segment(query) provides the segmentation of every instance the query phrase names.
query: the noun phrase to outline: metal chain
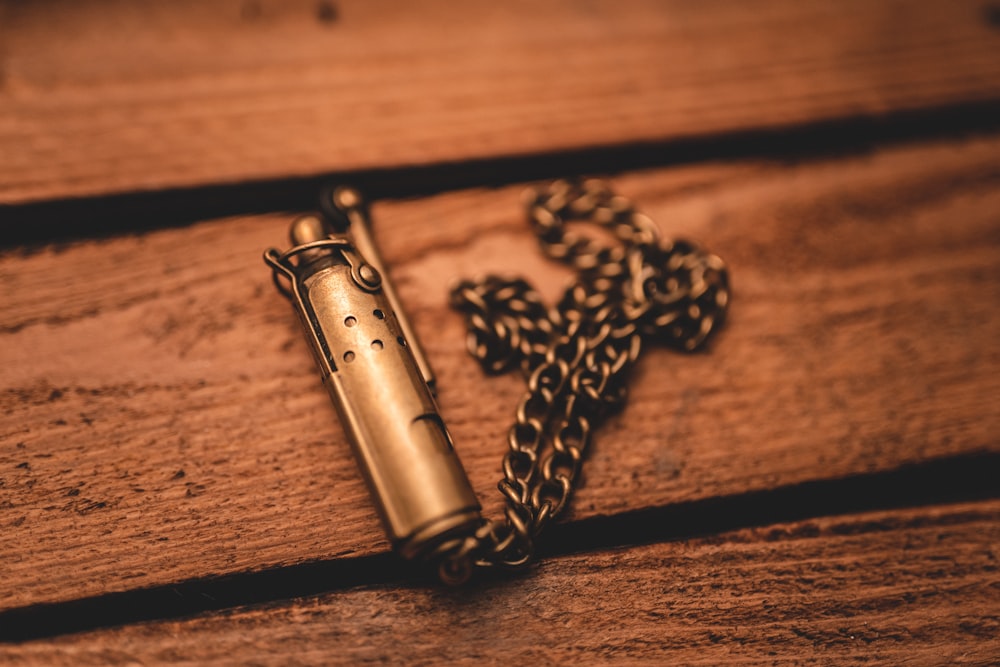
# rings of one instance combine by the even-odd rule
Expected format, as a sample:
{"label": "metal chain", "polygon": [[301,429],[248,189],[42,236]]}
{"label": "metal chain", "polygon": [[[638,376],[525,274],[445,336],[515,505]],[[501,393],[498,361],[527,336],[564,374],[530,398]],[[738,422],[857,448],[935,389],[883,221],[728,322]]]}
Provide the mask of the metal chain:
{"label": "metal chain", "polygon": [[[530,561],[537,535],[566,508],[595,428],[625,403],[627,374],[638,357],[644,339],[688,351],[696,351],[723,321],[729,298],[727,270],[722,260],[688,241],[660,239],[655,223],[600,181],[560,181],[524,193],[527,216],[545,254],[574,268],[579,275],[555,307],[548,308],[527,281],[490,276],[478,281],[461,281],[451,292],[451,305],[465,315],[468,328],[467,348],[488,373],[499,374],[518,367],[527,379],[527,388],[518,404],[502,464],[504,478],[497,484],[506,501],[504,520],[487,520],[476,535],[450,551],[441,572],[445,579],[451,566],[457,575],[469,558],[482,565],[518,566]],[[574,223],[592,223],[611,232],[618,243],[608,247],[570,227]]]}

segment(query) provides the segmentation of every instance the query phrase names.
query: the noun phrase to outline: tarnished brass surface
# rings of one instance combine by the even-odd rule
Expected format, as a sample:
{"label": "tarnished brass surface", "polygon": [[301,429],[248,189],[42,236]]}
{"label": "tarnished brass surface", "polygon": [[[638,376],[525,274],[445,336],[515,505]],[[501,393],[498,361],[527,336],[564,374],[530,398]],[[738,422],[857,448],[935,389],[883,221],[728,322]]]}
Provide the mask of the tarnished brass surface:
{"label": "tarnished brass surface", "polygon": [[[264,259],[284,281],[278,286],[295,304],[329,392],[393,546],[403,556],[410,559],[436,556],[448,550],[449,543],[460,543],[482,524],[479,505],[466,477],[414,354],[418,342],[400,325],[400,318],[387,295],[387,280],[354,246],[346,234],[333,234],[317,216],[306,216],[293,223],[291,233],[294,248],[283,254],[271,248]],[[355,236],[366,221],[359,218],[351,221]]]}
{"label": "tarnished brass surface", "polygon": [[[352,241],[359,253],[381,273],[385,273],[385,267],[380,253],[372,235],[364,202],[357,190],[346,187],[337,187],[330,195],[333,207],[343,213],[350,223],[349,230]],[[404,336],[409,340],[415,341],[416,337],[406,315],[391,280],[383,283],[383,289],[392,309],[397,315],[397,321]],[[415,344],[411,346],[412,353],[422,376],[432,392],[436,392],[435,377],[429,361],[420,346]]]}

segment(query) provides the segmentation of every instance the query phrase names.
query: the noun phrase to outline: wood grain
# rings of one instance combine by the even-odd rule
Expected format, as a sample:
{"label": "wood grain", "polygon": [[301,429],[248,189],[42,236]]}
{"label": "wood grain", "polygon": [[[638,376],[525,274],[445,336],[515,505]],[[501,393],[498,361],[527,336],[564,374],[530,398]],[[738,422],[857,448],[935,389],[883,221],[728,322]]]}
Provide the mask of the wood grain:
{"label": "wood grain", "polygon": [[174,621],[141,624],[16,645],[0,645],[0,659],[11,665],[170,664],[346,664],[384,662],[420,665],[509,662],[513,664],[774,664],[824,663],[829,664],[986,665],[1000,656],[1000,576],[996,567],[1000,542],[1000,502],[996,501],[836,517],[732,532],[707,539],[658,544],[544,560],[525,577],[483,583],[463,590],[374,586]]}
{"label": "wood grain", "polygon": [[[0,369],[0,531],[0,609],[213,575],[378,552],[387,548],[290,308],[273,291],[259,252],[285,237],[286,217],[267,216],[210,221],[187,227],[0,256]],[[708,353],[685,357],[651,347],[640,362],[629,407],[600,431],[569,519],[573,519],[879,471],[949,456],[997,450],[1000,340],[1000,140],[994,138],[885,151],[870,155],[806,164],[731,163],[630,174],[614,181],[668,232],[702,239],[731,263],[736,292],[730,322]],[[472,481],[490,514],[499,508],[495,487],[506,429],[523,384],[514,376],[486,380],[462,350],[462,321],[445,307],[448,282],[481,271],[523,271],[552,299],[568,274],[540,257],[518,209],[518,187],[491,191],[465,191],[419,200],[375,204],[377,237],[439,377],[441,408]]]}
{"label": "wood grain", "polygon": [[415,5],[390,1],[294,2],[215,0],[152,5],[122,2],[0,3],[0,203],[221,183],[521,155],[785,127],[846,118],[880,118],[893,113],[999,100],[1000,96],[1000,34],[981,0],[927,1],[857,0],[835,3],[793,0],[689,2],[426,2]]}

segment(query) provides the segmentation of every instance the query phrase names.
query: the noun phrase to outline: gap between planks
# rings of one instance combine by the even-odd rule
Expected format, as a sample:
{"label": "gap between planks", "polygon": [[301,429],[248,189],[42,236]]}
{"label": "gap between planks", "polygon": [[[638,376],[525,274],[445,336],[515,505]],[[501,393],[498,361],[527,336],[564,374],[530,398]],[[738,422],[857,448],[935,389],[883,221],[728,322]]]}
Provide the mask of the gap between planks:
{"label": "gap between planks", "polygon": [[[904,509],[965,501],[998,499],[995,481],[1000,475],[1000,454],[930,461],[888,472],[842,479],[817,481],[776,489],[694,501],[553,525],[537,555],[540,560],[613,548],[722,535],[735,530],[877,510]],[[203,612],[310,596],[365,585],[386,585],[406,587],[425,581],[428,573],[383,554],[310,563],[217,578],[177,582],[164,586],[0,611],[0,641],[15,642],[125,624],[181,617]],[[477,579],[483,580],[520,574],[497,570],[479,570]]]}
{"label": "gap between planks", "polygon": [[373,201],[422,197],[463,189],[507,186],[528,181],[616,174],[650,168],[710,164],[722,161],[766,160],[792,162],[862,155],[900,145],[947,140],[961,141],[971,136],[995,134],[1000,128],[1000,100],[887,113],[877,119],[856,116],[771,130],[761,129],[678,138],[659,143],[649,142],[585,148],[519,156],[493,156],[462,161],[366,169],[312,176],[112,194],[6,204],[0,202],[0,249],[29,247],[166,228],[177,228],[213,218],[301,210],[315,205],[317,194],[333,183],[350,183]]}
{"label": "gap between planks", "polygon": [[373,661],[415,664],[519,663],[630,664],[795,664],[807,662],[906,664],[990,664],[1000,652],[1000,580],[997,563],[1000,534],[1000,500],[836,516],[727,532],[713,537],[549,558],[533,566],[526,576],[486,581],[458,590],[436,586],[364,585],[339,592],[197,615],[189,619],[143,623],[0,647],[0,658],[14,665],[161,664],[350,664]]}

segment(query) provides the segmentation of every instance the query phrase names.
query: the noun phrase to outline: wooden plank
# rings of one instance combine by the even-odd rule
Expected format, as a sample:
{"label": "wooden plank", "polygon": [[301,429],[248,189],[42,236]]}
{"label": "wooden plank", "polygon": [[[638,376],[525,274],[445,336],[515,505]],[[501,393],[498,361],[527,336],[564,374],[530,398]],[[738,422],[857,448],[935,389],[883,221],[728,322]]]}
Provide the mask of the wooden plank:
{"label": "wooden plank", "polygon": [[527,576],[484,583],[462,590],[421,587],[368,586],[291,601],[202,615],[179,621],[146,623],[0,647],[0,658],[13,665],[151,664],[349,664],[369,662],[420,664],[510,663],[515,664],[605,664],[611,660],[626,664],[797,664],[803,662],[935,665],[992,663],[1000,653],[1000,580],[996,565],[1000,540],[1000,501],[837,517],[737,531],[711,538],[546,559]]}
{"label": "wooden plank", "polygon": [[793,0],[689,2],[680,1],[507,3],[438,1],[411,6],[390,1],[291,2],[216,0],[145,5],[124,3],[0,4],[0,203],[436,163],[748,131],[992,101],[1000,99],[1000,34],[980,0],[931,1],[857,0],[835,3]]}
{"label": "wooden plank", "polygon": [[[5,255],[0,262],[3,392],[0,404],[0,528],[0,609],[219,574],[378,552],[386,546],[290,308],[274,292],[259,254],[285,236],[285,217],[214,220],[194,226]],[[998,451],[1000,340],[1000,139],[889,150],[866,156],[797,165],[721,164],[630,174],[614,181],[671,234],[700,238],[732,264],[735,297],[730,322],[708,354],[684,357],[650,346],[636,371],[630,405],[599,433],[570,517],[582,518],[891,469],[943,457]],[[568,274],[540,257],[518,209],[519,187],[376,204],[377,235],[420,336],[439,375],[441,409],[488,513],[497,513],[499,461],[522,382],[516,375],[486,380],[462,350],[462,320],[445,306],[448,283],[481,271],[524,272],[552,299]]]}

